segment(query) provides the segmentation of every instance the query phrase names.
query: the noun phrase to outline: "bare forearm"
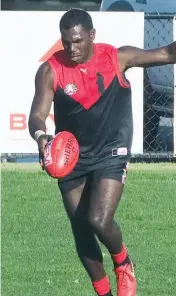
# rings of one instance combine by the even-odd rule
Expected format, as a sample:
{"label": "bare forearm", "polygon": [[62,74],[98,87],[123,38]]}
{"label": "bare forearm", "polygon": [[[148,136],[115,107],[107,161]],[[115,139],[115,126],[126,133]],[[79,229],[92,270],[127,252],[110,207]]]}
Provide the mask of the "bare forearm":
{"label": "bare forearm", "polygon": [[165,48],[168,54],[170,63],[176,63],[176,41],[170,44]]}
{"label": "bare forearm", "polygon": [[135,67],[144,67],[144,68],[163,65],[172,64],[176,63],[176,41],[164,47],[162,47],[155,49],[149,50],[145,50],[138,48],[130,46],[124,46],[119,48],[118,51],[118,56],[120,63],[120,69],[122,72],[127,70],[128,68]]}
{"label": "bare forearm", "polygon": [[32,138],[34,138],[34,135],[37,130],[41,130],[45,132],[46,132],[46,127],[45,120],[41,119],[39,116],[35,115],[30,115],[28,124],[29,130],[29,132]]}

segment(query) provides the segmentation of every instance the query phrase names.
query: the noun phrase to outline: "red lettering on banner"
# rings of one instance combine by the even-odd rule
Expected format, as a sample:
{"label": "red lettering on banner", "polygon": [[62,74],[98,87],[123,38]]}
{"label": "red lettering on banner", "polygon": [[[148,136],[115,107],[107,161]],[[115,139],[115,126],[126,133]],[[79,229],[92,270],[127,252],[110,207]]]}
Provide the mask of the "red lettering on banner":
{"label": "red lettering on banner", "polygon": [[24,114],[10,114],[10,130],[25,130],[27,128],[26,119],[26,115]]}
{"label": "red lettering on banner", "polygon": [[[27,128],[27,118],[26,114],[20,113],[14,113],[10,114],[10,130],[26,130]],[[54,121],[54,114],[49,114],[48,118],[52,120],[53,123]]]}

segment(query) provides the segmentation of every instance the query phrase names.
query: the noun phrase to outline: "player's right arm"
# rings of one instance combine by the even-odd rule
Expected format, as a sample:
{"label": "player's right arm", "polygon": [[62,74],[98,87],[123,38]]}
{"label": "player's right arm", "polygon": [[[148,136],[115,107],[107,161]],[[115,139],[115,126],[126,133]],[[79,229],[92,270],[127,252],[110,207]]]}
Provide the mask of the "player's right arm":
{"label": "player's right arm", "polygon": [[138,48],[131,46],[123,46],[119,48],[118,53],[119,60],[120,64],[120,71],[123,72],[132,67],[142,67],[144,68],[158,66],[170,64],[175,64],[176,62],[176,41],[175,41],[165,46],[148,50]]}
{"label": "player's right arm", "polygon": [[29,131],[30,135],[35,139],[38,145],[40,160],[40,162],[43,168],[43,162],[42,162],[46,143],[52,138],[47,135],[46,134],[46,125],[45,123],[50,111],[52,102],[54,97],[53,80],[53,74],[51,69],[48,63],[43,63],[39,68],[36,74],[35,81],[35,94],[33,99],[29,117],[29,123],[28,121]]}

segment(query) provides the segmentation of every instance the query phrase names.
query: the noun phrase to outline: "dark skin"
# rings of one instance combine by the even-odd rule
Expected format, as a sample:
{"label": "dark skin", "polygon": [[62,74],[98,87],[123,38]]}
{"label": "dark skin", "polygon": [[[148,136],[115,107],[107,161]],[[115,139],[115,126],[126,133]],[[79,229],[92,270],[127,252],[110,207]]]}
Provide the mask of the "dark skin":
{"label": "dark skin", "polygon": [[[123,184],[115,180],[106,179],[102,179],[98,182],[90,185],[89,190],[86,192],[86,196],[89,196],[89,203],[83,202],[85,194],[85,184],[63,195],[63,199],[66,211],[70,219],[77,248],[78,254],[89,275],[93,281],[97,281],[105,276],[105,272],[103,266],[101,252],[94,237],[94,233],[107,248],[112,255],[120,252],[122,247],[122,237],[121,232],[114,220],[114,215],[123,191]],[[35,82],[35,94],[32,105],[29,120],[29,132],[33,138],[36,130],[42,130],[46,132],[46,128],[45,121],[48,116],[54,96],[53,83],[53,75],[48,62],[42,64],[37,72]],[[165,47],[151,50],[145,50],[130,46],[123,46],[118,49],[118,56],[120,67],[120,71],[124,74],[130,67],[148,67],[160,65],[172,64],[176,63],[176,42],[174,42]],[[93,42],[95,38],[95,30],[86,31],[80,24],[68,30],[63,30],[61,33],[63,45],[70,61],[74,64],[82,64],[90,59],[93,55]],[[42,161],[46,143],[50,138],[45,135],[41,135],[38,140],[38,147],[40,154],[40,161],[43,168]],[[86,246],[82,246],[89,236],[92,250],[96,250],[93,259],[86,252]],[[85,211],[87,218],[85,221]]]}
{"label": "dark skin", "polygon": [[95,30],[93,29],[89,32],[83,30],[79,25],[74,27],[69,30],[62,30],[61,34],[62,38],[62,43],[65,50],[70,61],[74,64],[81,64],[86,62],[90,60],[94,53],[93,54],[93,49],[92,42],[94,41],[95,37]]}

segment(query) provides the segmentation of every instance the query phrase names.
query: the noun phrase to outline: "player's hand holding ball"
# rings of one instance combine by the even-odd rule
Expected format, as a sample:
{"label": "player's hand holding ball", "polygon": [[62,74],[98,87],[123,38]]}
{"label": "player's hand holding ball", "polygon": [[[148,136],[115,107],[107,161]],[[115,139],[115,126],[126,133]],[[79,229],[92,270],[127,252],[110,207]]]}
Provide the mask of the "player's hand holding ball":
{"label": "player's hand holding ball", "polygon": [[48,135],[44,133],[45,134],[40,135],[37,141],[39,154],[39,162],[43,170],[45,169],[44,166],[44,161],[43,163],[44,157],[46,144],[51,141],[53,141],[51,140],[55,137],[52,135]]}
{"label": "player's hand holding ball", "polygon": [[67,131],[63,131],[58,133],[55,137],[48,142],[48,137],[45,138],[41,136],[41,139],[39,138],[40,149],[45,149],[41,151],[44,152],[43,157],[43,166],[45,170],[51,177],[56,178],[61,178],[66,176],[71,173],[71,172],[77,164],[79,156],[79,145],[77,140],[73,134]]}

